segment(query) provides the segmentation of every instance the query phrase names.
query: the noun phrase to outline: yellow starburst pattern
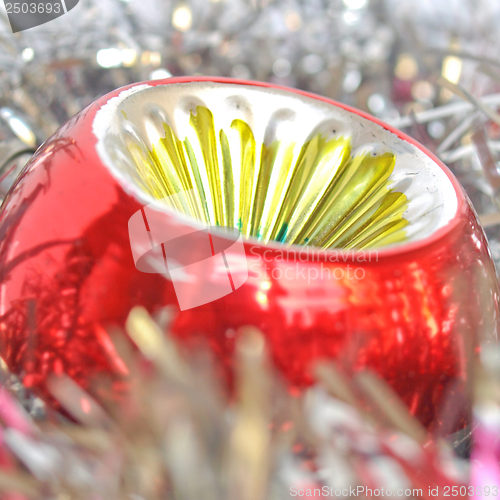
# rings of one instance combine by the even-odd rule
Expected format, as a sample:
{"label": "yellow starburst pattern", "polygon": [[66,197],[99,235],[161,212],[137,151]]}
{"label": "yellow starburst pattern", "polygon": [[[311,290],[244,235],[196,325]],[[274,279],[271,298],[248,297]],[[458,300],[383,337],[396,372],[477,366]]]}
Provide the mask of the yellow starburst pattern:
{"label": "yellow starburst pattern", "polygon": [[364,153],[352,154],[350,137],[341,136],[326,137],[318,132],[302,144],[282,140],[258,144],[250,125],[241,119],[234,119],[227,129],[216,129],[212,112],[204,106],[198,106],[191,112],[188,130],[184,138],[179,138],[168,123],[164,123],[164,136],[147,151],[130,141],[126,146],[136,166],[143,189],[157,199],[167,199],[175,194],[173,208],[208,225],[236,228],[245,236],[255,237],[264,242],[273,241],[326,248],[358,249],[377,248],[406,241],[405,227],[409,224],[404,215],[408,202],[406,195],[391,189],[391,177],[395,164],[395,155],[390,152],[379,154]]}

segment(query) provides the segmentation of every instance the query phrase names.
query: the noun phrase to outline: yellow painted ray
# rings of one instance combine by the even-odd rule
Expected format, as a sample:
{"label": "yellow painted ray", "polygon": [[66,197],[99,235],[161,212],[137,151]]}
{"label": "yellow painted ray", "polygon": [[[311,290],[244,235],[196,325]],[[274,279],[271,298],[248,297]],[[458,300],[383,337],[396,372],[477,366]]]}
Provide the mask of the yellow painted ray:
{"label": "yellow painted ray", "polygon": [[264,241],[270,240],[328,248],[374,248],[405,241],[408,221],[403,217],[407,207],[407,197],[402,193],[392,191],[390,185],[396,157],[391,153],[376,155],[361,153],[351,156],[350,138],[343,136],[326,137],[320,133],[314,134],[302,145],[285,140],[257,144],[252,127],[242,119],[235,119],[225,127],[216,130],[212,113],[207,107],[197,106],[190,114],[185,137],[178,137],[168,123],[164,124],[164,137],[149,151],[131,140],[127,142],[127,149],[137,168],[137,173],[145,190],[156,198],[164,198],[177,193],[190,192],[187,197],[175,197],[175,208],[207,224],[237,228],[244,236],[252,236]]}

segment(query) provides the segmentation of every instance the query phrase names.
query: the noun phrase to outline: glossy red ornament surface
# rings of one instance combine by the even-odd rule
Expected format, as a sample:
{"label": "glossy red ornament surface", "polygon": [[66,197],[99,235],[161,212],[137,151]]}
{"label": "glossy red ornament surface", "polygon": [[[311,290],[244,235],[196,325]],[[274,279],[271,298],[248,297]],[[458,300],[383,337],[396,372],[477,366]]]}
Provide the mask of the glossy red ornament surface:
{"label": "glossy red ornament surface", "polygon": [[[403,245],[379,250],[376,257],[354,252],[291,249],[285,252],[279,243],[265,245],[250,239],[244,241],[249,276],[242,286],[218,300],[178,313],[171,328],[187,346],[201,338],[209,342],[223,368],[230,373],[235,333],[240,326],[254,325],[265,333],[273,360],[292,385],[304,386],[311,382],[311,362],[322,359],[335,359],[348,371],[370,366],[390,384],[425,425],[439,426],[445,421],[449,431],[462,426],[468,417],[467,390],[471,359],[477,355],[479,339],[496,338],[498,325],[498,292],[495,272],[483,232],[471,207],[456,179],[439,161],[426,152],[446,173],[458,194],[458,209],[452,220],[429,237]],[[136,269],[129,242],[128,220],[145,205],[105,167],[96,151],[96,138],[91,129],[96,112],[120,91],[115,91],[92,104],[71,120],[40,148],[12,189],[3,206],[0,218],[0,329],[1,355],[11,370],[20,375],[25,385],[44,395],[48,376],[65,373],[87,388],[92,377],[104,373],[119,378],[126,374],[109,340],[107,327],[123,325],[132,305],[144,305],[151,313],[168,304],[179,309],[172,282],[157,274],[145,274]],[[337,272],[338,280],[315,272],[320,265]],[[152,87],[190,80],[172,79],[150,83]],[[405,142],[424,149],[399,131],[391,131]],[[174,224],[188,227],[190,222],[183,218]],[[380,122],[355,110],[349,110],[374,122]],[[246,85],[267,86],[259,83],[240,82]],[[225,79],[207,79],[224,83]],[[330,103],[327,99],[309,96]]]}

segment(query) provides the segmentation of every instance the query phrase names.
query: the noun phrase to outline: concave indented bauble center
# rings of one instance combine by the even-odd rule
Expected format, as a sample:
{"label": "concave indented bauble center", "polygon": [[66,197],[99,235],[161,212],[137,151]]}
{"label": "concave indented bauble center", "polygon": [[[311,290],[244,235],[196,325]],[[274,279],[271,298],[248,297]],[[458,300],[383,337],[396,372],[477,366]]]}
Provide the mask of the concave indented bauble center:
{"label": "concave indented bauble center", "polygon": [[111,122],[100,149],[116,173],[134,186],[146,198],[160,200],[177,211],[207,225],[238,229],[245,237],[253,237],[263,242],[273,241],[324,248],[362,249],[386,247],[425,237],[443,225],[453,216],[456,203],[444,203],[445,199],[456,197],[449,179],[430,159],[376,124],[343,109],[312,99],[276,90],[203,82],[151,88],[146,86],[102,108]]}

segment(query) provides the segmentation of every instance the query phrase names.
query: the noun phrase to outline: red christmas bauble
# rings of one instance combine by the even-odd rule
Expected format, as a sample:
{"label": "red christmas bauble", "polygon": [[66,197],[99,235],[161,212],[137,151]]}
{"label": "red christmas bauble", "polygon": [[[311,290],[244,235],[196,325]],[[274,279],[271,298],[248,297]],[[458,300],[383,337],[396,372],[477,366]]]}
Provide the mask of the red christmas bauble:
{"label": "red christmas bauble", "polygon": [[438,425],[453,415],[450,429],[462,426],[468,417],[466,398],[470,367],[481,340],[498,335],[498,287],[484,234],[461,187],[446,167],[414,140],[363,113],[321,97],[261,83],[212,78],[175,78],[127,86],[100,98],[65,125],[39,149],[5,199],[0,218],[0,315],[1,355],[11,370],[21,376],[24,383],[44,396],[49,375],[65,373],[86,388],[92,377],[103,373],[117,378],[123,375],[108,336],[108,326],[123,325],[132,306],[141,305],[153,312],[169,304],[178,310],[171,331],[187,346],[201,338],[211,346],[221,367],[230,374],[235,333],[241,326],[252,325],[264,332],[274,362],[293,386],[310,384],[312,361],[335,358],[348,371],[370,366],[390,384],[425,425]]}

